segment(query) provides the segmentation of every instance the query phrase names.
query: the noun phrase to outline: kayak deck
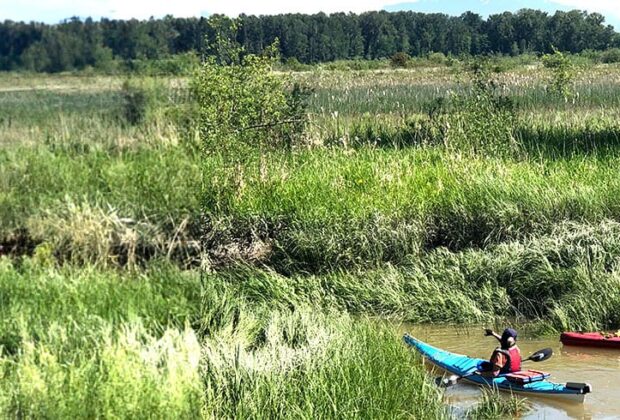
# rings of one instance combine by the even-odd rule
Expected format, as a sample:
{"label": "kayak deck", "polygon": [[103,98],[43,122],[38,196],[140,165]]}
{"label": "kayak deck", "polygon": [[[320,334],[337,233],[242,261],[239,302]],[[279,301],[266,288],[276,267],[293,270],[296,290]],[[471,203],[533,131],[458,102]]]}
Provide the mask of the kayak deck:
{"label": "kayak deck", "polygon": [[[477,385],[496,388],[500,390],[530,396],[559,398],[582,403],[585,399],[585,395],[592,391],[589,384],[560,384],[545,380],[524,384],[519,384],[511,382],[505,377],[501,375],[497,377],[488,377],[477,374],[473,374],[462,379]],[[414,348],[432,364],[452,374],[460,376],[471,374],[477,371],[484,360],[450,352],[432,346],[406,334],[403,338],[407,344]]]}
{"label": "kayak deck", "polygon": [[586,346],[604,348],[615,348],[620,349],[620,337],[614,337],[614,336],[607,338],[603,334],[596,332],[581,333],[575,332],[566,332],[561,334],[560,341],[565,345]]}

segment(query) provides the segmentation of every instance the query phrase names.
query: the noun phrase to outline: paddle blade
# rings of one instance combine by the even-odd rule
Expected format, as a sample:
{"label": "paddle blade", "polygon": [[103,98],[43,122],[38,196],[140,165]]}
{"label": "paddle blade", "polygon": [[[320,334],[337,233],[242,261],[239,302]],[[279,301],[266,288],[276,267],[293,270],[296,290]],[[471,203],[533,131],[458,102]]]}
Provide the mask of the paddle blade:
{"label": "paddle blade", "polygon": [[550,348],[546,348],[536,352],[526,359],[526,360],[530,360],[534,362],[540,362],[549,359],[553,354],[553,350]]}
{"label": "paddle blade", "polygon": [[456,375],[451,375],[451,376],[447,378],[443,377],[436,377],[435,382],[437,386],[446,388],[456,384],[458,380],[460,377]]}

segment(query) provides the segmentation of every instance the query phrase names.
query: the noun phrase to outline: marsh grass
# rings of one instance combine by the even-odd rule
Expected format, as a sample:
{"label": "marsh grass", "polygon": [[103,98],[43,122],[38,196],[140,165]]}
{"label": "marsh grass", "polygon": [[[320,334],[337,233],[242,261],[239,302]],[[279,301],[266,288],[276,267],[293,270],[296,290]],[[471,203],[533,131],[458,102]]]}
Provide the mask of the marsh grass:
{"label": "marsh grass", "polygon": [[527,410],[527,404],[525,400],[514,396],[507,398],[502,397],[497,390],[488,390],[484,389],[480,400],[473,409],[469,410],[466,415],[467,419],[478,420],[505,419],[512,418],[520,418]]}
{"label": "marsh grass", "polygon": [[0,367],[0,412],[3,416],[64,418],[149,416],[183,418],[260,417],[309,418],[322,417],[437,418],[445,415],[438,390],[428,381],[420,360],[404,346],[388,325],[316,307],[301,295],[294,305],[273,304],[266,295],[264,301],[256,301],[251,294],[243,294],[225,279],[211,278],[201,290],[199,274],[180,270],[167,264],[152,267],[145,272],[115,274],[108,270],[45,267],[28,258],[16,267],[7,259],[1,259],[0,286],[3,290]]}
{"label": "marsh grass", "polygon": [[455,252],[443,248],[414,255],[397,265],[386,265],[373,269],[344,270],[318,275],[297,274],[286,276],[270,270],[259,271],[248,266],[221,271],[217,277],[226,279],[233,289],[257,302],[266,302],[286,306],[308,301],[354,314],[366,314],[417,323],[441,322],[464,323],[490,322],[495,319],[537,320],[537,329],[548,332],[568,330],[601,330],[617,328],[620,324],[615,308],[620,302],[618,290],[620,248],[617,239],[620,230],[616,222],[607,221],[595,225],[568,223],[559,224],[550,232],[479,249],[471,249]]}
{"label": "marsh grass", "polygon": [[[235,167],[229,184],[216,177],[223,165],[216,155],[202,159],[184,80],[142,80],[155,104],[142,123],[131,127],[119,120],[121,79],[12,77],[0,81],[0,254],[20,240],[24,249],[0,260],[0,417],[82,418],[93,417],[230,418],[234,417],[341,418],[442,418],[448,415],[419,361],[377,317],[418,322],[491,322],[507,318],[533,322],[537,331],[619,328],[620,195],[617,122],[620,79],[616,67],[595,67],[577,75],[574,102],[549,97],[539,68],[517,68],[497,75],[516,106],[515,138],[524,150],[508,155],[445,147],[428,125],[436,100],[461,89],[451,68],[437,67],[398,71],[320,71],[293,75],[315,87],[307,142],[286,153],[257,151]],[[486,395],[477,416],[511,416],[519,406]],[[180,269],[196,264],[209,270]],[[46,85],[44,93],[29,84]]]}
{"label": "marsh grass", "polygon": [[554,225],[566,221],[588,221],[593,223],[618,217],[616,158],[580,157],[539,161],[529,160],[523,161],[447,153],[440,149],[386,150],[365,148],[357,151],[332,150],[301,152],[292,156],[276,155],[262,167],[246,166],[237,188],[221,190],[214,180],[206,189],[207,193],[227,197],[226,223],[216,224],[223,233],[219,237],[258,237],[269,244],[272,251],[265,254],[262,260],[285,272],[300,271],[322,272],[340,268],[369,267],[386,262],[400,264],[407,255],[415,255],[418,251],[443,246],[453,250],[484,246],[539,233],[549,232]]}
{"label": "marsh grass", "polygon": [[[576,155],[562,158],[518,160],[450,153],[438,148],[376,149],[372,148],[299,151],[291,155],[275,153],[240,168],[235,185],[222,185],[216,177],[203,176],[204,167],[217,166],[217,159],[201,163],[198,157],[183,147],[164,146],[114,154],[97,151],[73,154],[41,147],[0,150],[0,172],[2,235],[4,243],[25,232],[30,240],[53,243],[63,260],[74,255],[83,261],[104,260],[125,260],[152,255],[194,255],[194,242],[200,240],[215,264],[242,259],[267,263],[284,272],[324,272],[341,268],[371,268],[387,262],[399,264],[422,250],[445,246],[453,250],[484,246],[548,231],[565,220],[594,222],[619,218],[619,186],[616,171],[619,161],[613,154]],[[205,202],[211,218],[206,230],[200,227],[199,215]],[[204,191],[204,201],[198,196]]]}

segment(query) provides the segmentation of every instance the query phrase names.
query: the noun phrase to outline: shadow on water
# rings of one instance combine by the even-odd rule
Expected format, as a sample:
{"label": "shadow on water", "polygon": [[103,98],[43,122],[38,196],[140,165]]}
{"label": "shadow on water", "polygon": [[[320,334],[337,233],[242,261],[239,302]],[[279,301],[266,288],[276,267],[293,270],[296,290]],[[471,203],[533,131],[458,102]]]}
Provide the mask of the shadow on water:
{"label": "shadow on water", "polygon": [[[525,329],[518,340],[523,355],[528,355],[542,348],[551,347],[555,354],[548,360],[539,364],[535,368],[551,373],[551,380],[561,383],[570,382],[586,382],[592,384],[593,392],[588,395],[584,404],[569,403],[542,398],[527,398],[531,410],[522,418],[529,419],[547,418],[602,419],[618,418],[620,411],[620,398],[618,398],[618,379],[620,379],[620,351],[616,350],[563,346],[559,341],[559,337],[540,337],[530,336]],[[474,357],[487,358],[496,346],[495,339],[483,336],[483,328],[474,326],[414,325],[403,324],[398,327],[401,333],[408,332],[412,335],[435,346],[454,352]],[[460,383],[445,390],[445,399],[457,417],[477,402],[481,394],[480,389],[474,385]]]}

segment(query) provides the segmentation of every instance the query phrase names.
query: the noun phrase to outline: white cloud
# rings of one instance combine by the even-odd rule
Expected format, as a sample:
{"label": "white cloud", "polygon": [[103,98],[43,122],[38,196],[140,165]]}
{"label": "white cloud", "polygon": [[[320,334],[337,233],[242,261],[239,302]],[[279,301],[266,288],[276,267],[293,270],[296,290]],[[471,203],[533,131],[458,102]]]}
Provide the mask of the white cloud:
{"label": "white cloud", "polygon": [[[104,17],[126,19],[131,18],[146,19],[152,16],[159,17],[169,14],[180,17],[197,16],[205,14],[221,13],[231,16],[236,16],[241,13],[250,14],[305,13],[362,12],[372,10],[379,10],[391,5],[402,3],[413,3],[420,0],[252,0],[96,0],[0,0],[0,19],[27,20],[41,20],[49,22],[56,22],[61,19],[73,16],[85,17],[90,16],[97,18]],[[613,21],[620,22],[620,0],[537,0],[532,0],[532,7],[540,6],[546,9],[552,4],[601,13]],[[458,0],[432,0],[437,7],[443,4],[447,5]],[[479,0],[483,3],[499,2],[500,4],[508,0]]]}
{"label": "white cloud", "polygon": [[317,13],[322,11],[326,13],[341,12],[355,12],[357,13],[374,10],[379,10],[389,5],[401,3],[405,1],[414,2],[410,0],[317,0],[295,1],[278,0],[258,1],[236,0],[219,0],[205,3],[204,9],[210,13],[223,13],[229,15],[237,15],[241,13],[250,14],[302,13]]}
{"label": "white cloud", "polygon": [[17,20],[39,20],[43,16],[53,19],[58,19],[73,16],[87,17],[86,16],[126,19],[131,18],[145,19],[152,16],[159,17],[169,14],[179,17],[196,16],[203,14],[221,13],[231,16],[236,16],[241,13],[250,14],[304,13],[362,12],[381,9],[388,5],[400,3],[404,1],[413,2],[418,0],[308,0],[304,1],[286,0],[178,0],[168,1],[136,0],[0,0],[0,17]]}
{"label": "white cloud", "polygon": [[591,13],[596,12],[600,13],[607,17],[611,18],[620,19],[620,2],[617,0],[552,0],[553,3],[560,4],[574,9],[585,10]]}

